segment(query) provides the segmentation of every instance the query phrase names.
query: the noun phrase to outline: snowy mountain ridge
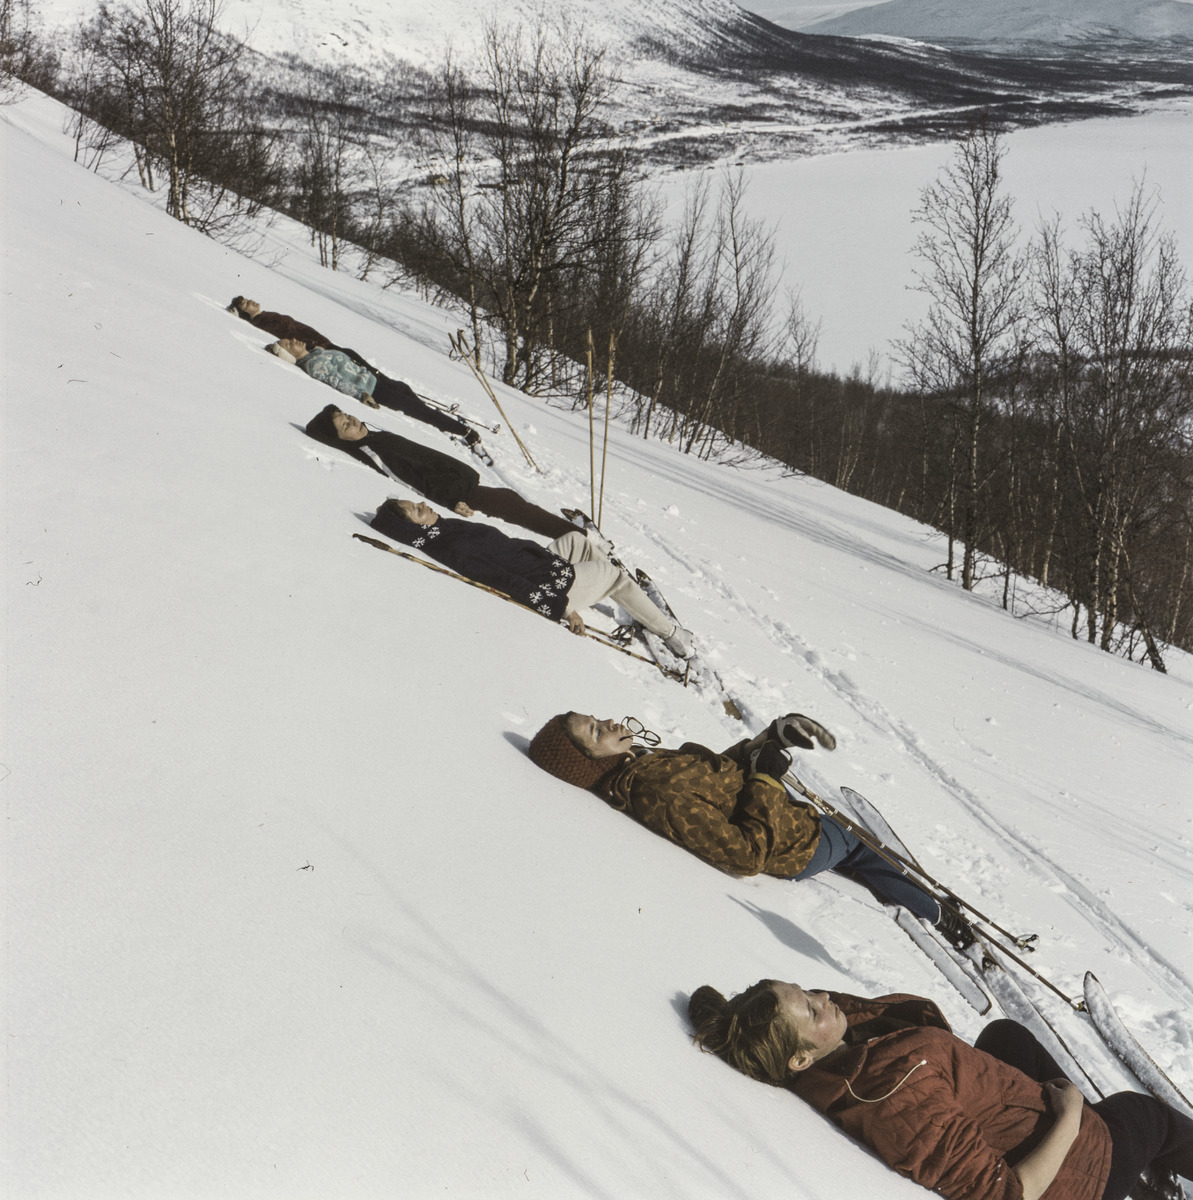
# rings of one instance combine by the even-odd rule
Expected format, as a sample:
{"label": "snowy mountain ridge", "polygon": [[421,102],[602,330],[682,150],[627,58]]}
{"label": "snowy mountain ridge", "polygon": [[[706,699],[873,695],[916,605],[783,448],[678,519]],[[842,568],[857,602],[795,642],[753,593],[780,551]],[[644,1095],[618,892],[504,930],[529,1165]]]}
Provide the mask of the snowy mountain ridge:
{"label": "snowy mountain ridge", "polygon": [[[376,0],[227,0],[220,17],[224,28],[245,40],[259,58],[254,70],[263,79],[274,77],[279,96],[302,84],[303,67],[345,69],[383,79],[395,113],[425,98],[420,72],[436,72],[449,46],[463,64],[476,64],[486,20],[505,28],[539,22],[580,31],[601,49],[619,82],[605,114],[612,126],[643,151],[646,160],[659,168],[714,162],[789,158],[853,147],[941,139],[985,109],[1012,125],[1119,111],[1193,92],[1193,61],[1176,51],[1135,52],[1124,62],[1112,41],[1070,63],[1046,46],[1021,59],[990,46],[955,49],[903,37],[886,40],[799,33],[779,27],[727,0],[565,0],[547,13],[535,1],[405,0],[397,5]],[[90,0],[42,0],[42,11],[49,25],[62,29],[91,12]]]}

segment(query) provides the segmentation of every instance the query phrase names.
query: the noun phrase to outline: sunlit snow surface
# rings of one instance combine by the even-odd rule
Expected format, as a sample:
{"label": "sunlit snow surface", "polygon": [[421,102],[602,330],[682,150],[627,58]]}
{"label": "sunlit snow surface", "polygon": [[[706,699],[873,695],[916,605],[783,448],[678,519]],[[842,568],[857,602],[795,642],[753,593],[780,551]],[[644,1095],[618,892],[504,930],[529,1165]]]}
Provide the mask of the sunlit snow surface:
{"label": "sunlit snow surface", "polygon": [[[748,1081],[690,1047],[684,1015],[687,993],[703,981],[734,991],[765,975],[869,994],[895,988],[932,995],[968,1037],[982,1025],[871,899],[840,881],[731,880],[530,765],[523,748],[544,718],[564,708],[640,717],[672,746],[685,737],[723,746],[745,732],[710,698],[488,596],[350,539],[388,490],[380,477],[304,438],[300,428],[330,395],[260,349],[267,339],[222,310],[236,292],[308,321],[429,393],[494,420],[477,382],[445,355],[452,314],[315,266],[302,232],[279,220],[248,258],[167,220],[145,195],[74,166],[56,106],[36,98],[4,110],[4,441],[6,496],[6,799],[9,1194],[15,1197],[717,1197],[923,1197],[784,1093]],[[1092,968],[1156,1059],[1187,1089],[1193,1080],[1193,870],[1188,792],[1193,764],[1193,665],[1174,652],[1166,678],[999,610],[991,595],[966,595],[934,573],[944,548],[928,529],[811,480],[700,463],[613,427],[603,525],[621,553],[656,577],[733,691],[759,715],[803,709],[836,731],[839,750],[800,756],[798,771],[819,791],[849,784],[874,800],[924,862],[1010,928],[1041,934],[1035,964],[1071,996]],[[581,416],[499,388],[506,412],[544,469],[535,475],[505,433],[488,438],[498,464],[481,475],[546,505],[589,504],[587,423]],[[1107,1089],[1125,1082],[1080,1017],[1029,984]],[[384,412],[378,423],[451,450],[440,435]]]}

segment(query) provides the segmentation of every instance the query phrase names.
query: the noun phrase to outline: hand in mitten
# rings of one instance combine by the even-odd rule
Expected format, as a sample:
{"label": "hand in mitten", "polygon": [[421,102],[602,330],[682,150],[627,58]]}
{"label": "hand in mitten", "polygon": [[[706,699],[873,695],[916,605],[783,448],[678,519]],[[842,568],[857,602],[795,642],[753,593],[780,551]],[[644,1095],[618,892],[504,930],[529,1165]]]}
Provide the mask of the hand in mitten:
{"label": "hand in mitten", "polygon": [[768,736],[776,740],[784,747],[795,746],[807,750],[814,749],[813,739],[828,751],[835,749],[836,739],[825,727],[813,719],[802,714],[791,713],[775,719],[767,731]]}
{"label": "hand in mitten", "polygon": [[757,749],[751,752],[749,756],[750,773],[765,775],[779,782],[791,766],[791,757],[777,742],[767,740]]}

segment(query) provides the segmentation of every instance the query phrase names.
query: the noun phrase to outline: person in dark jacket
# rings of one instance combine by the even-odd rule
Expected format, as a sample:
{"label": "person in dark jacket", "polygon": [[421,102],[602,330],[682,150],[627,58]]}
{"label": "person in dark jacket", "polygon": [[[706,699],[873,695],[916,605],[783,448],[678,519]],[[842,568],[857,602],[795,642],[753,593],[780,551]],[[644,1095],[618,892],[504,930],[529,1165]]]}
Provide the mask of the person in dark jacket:
{"label": "person in dark jacket", "polygon": [[[282,342],[292,340],[302,345],[304,351],[322,350],[341,354],[371,378],[372,382],[367,388],[361,388],[354,397],[372,408],[382,406],[401,412],[451,435],[462,438],[469,447],[480,443],[478,431],[462,420],[427,404],[405,382],[386,376],[353,349],[335,344],[318,331],[286,314],[264,311],[257,301],[237,295],[228,307],[229,311]],[[290,354],[301,364],[301,355]]]}
{"label": "person in dark jacket", "polygon": [[524,539],[512,538],[494,527],[441,517],[430,505],[391,497],[379,508],[371,524],[374,529],[429,556],[470,579],[496,589],[553,620],[565,620],[572,631],[582,635],[586,630],[579,611],[612,597],[638,623],[664,639],[664,643],[680,658],[692,655],[691,635],[654,605],[627,573],[610,562],[580,530],[574,528],[544,547]]}
{"label": "person in dark jacket", "polygon": [[553,716],[534,737],[528,750],[531,761],[561,780],[595,792],[610,805],[721,870],[736,876],[763,874],[800,881],[831,869],[855,875],[887,903],[901,905],[932,924],[959,949],[972,944],[975,938],[968,924],[913,880],[876,854],[836,820],[821,814],[785,787],[781,779],[791,764],[789,747],[812,750],[816,742],[830,751],[837,745],[832,733],[811,718],[795,712],[778,718],[752,740],[738,743],[719,754],[693,742],[672,750],[634,745],[635,734],[628,724],[572,712]]}
{"label": "person in dark jacket", "polygon": [[688,1010],[698,1045],[753,1078],[792,1090],[901,1174],[952,1200],[1124,1200],[1146,1169],[1193,1178],[1193,1120],[1150,1096],[1124,1091],[1089,1105],[1030,1031],[1009,1019],[990,1023],[972,1047],[952,1033],[939,1008],[929,1000],[899,993],[871,999],[822,991],[807,991],[794,984],[765,979],[729,1000],[707,984],[692,993]]}
{"label": "person in dark jacket", "polygon": [[341,450],[382,475],[413,487],[429,499],[466,518],[475,510],[509,522],[548,538],[557,538],[575,529],[573,523],[530,502],[511,489],[482,486],[478,472],[465,462],[389,431],[371,429],[333,404],[327,406],[306,424],[306,434],[326,445]]}

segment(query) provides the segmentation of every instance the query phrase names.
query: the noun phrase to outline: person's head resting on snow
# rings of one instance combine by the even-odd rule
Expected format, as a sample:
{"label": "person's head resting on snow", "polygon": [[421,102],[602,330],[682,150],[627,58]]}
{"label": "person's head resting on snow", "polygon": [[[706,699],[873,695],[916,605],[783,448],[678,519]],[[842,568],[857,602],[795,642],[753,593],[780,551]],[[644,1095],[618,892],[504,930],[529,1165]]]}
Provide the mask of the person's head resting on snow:
{"label": "person's head resting on snow", "polygon": [[409,500],[391,496],[387,500],[383,506],[391,515],[397,517],[410,524],[422,526],[431,526],[439,520],[439,513],[424,501]]}
{"label": "person's head resting on snow", "polygon": [[234,313],[242,319],[251,320],[261,312],[261,304],[254,300],[237,295],[227,307],[227,311]]}
{"label": "person's head resting on snow", "polygon": [[717,990],[707,985],[700,986],[689,999],[689,1013],[697,1045],[753,1079],[778,1086],[842,1046],[848,1023],[840,1008],[823,991],[809,992],[795,984],[765,979],[728,1000]]}
{"label": "person's head resting on snow", "polygon": [[585,789],[595,788],[607,780],[632,756],[633,734],[627,725],[611,720],[598,720],[592,716],[569,712],[554,716],[537,732],[529,747],[529,756],[536,765],[561,780]]}
{"label": "person's head resting on snow", "polygon": [[291,364],[296,364],[307,357],[310,353],[309,347],[303,342],[296,338],[283,338],[266,346],[265,351]]}
{"label": "person's head resting on snow", "polygon": [[324,444],[336,448],[351,449],[367,439],[368,431],[364,423],[349,414],[344,413],[335,404],[329,404],[307,423],[305,430],[307,435]]}

